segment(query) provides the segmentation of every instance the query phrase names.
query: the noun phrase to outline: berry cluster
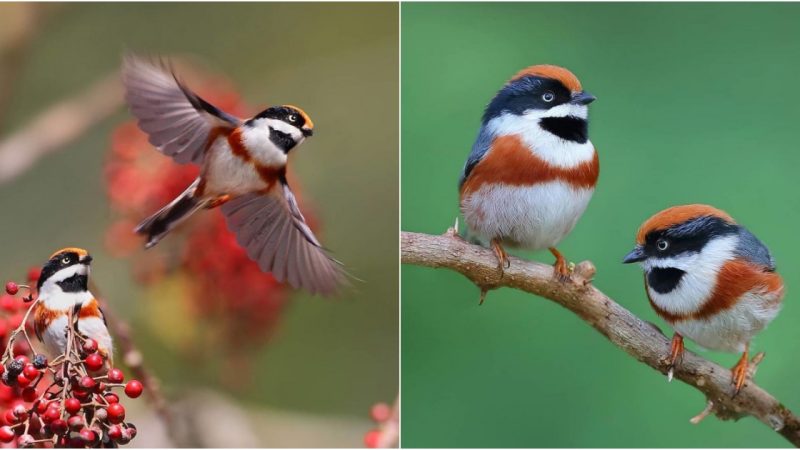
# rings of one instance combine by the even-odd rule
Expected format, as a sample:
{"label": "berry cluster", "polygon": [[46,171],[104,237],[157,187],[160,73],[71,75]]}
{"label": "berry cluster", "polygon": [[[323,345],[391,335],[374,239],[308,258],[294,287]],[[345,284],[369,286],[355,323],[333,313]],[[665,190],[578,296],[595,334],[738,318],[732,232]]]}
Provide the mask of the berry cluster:
{"label": "berry cluster", "polygon": [[[0,361],[0,442],[21,447],[70,447],[74,448],[113,447],[129,443],[136,435],[136,427],[125,420],[125,408],[115,390],[121,390],[128,398],[138,398],[143,392],[143,384],[135,379],[126,382],[122,371],[111,366],[99,351],[97,342],[78,333],[74,321],[65,331],[68,343],[65,352],[50,360],[44,355],[36,352],[29,336],[32,329],[31,313],[36,305],[31,287],[10,282],[5,285],[6,294],[0,301],[4,317],[0,319],[3,326],[2,340],[5,350]],[[39,272],[33,269],[29,274],[29,281],[34,284]],[[13,296],[25,289],[29,293],[21,301]]]}
{"label": "berry cluster", "polygon": [[399,438],[399,413],[397,401],[393,407],[385,403],[378,403],[373,406],[370,411],[370,415],[373,421],[377,424],[377,428],[367,432],[364,437],[364,443],[367,448],[390,448],[397,447]]}
{"label": "berry cluster", "polygon": [[[128,256],[133,262],[134,277],[141,283],[158,289],[158,283],[181,286],[180,294],[169,297],[181,303],[180,309],[195,315],[194,319],[183,322],[188,326],[197,325],[190,333],[197,339],[218,342],[236,352],[225,351],[228,362],[234,364],[249,360],[246,356],[250,349],[267,341],[280,318],[288,299],[288,289],[269,274],[264,274],[236,242],[235,237],[227,228],[223,215],[218,211],[203,211],[171,232],[168,238],[146,253],[134,252],[144,242],[131,232],[137,223],[179,195],[198,176],[198,168],[192,164],[180,165],[155,151],[133,120],[120,125],[113,134],[111,149],[106,161],[105,174],[108,198],[117,219],[107,232],[107,246],[113,254]],[[246,117],[246,108],[229,82],[222,78],[202,78],[188,83],[211,103],[233,114]],[[306,217],[314,229],[313,213],[306,213]],[[181,279],[191,279],[191,283],[180,284]],[[304,213],[308,211],[307,205],[302,205]]]}

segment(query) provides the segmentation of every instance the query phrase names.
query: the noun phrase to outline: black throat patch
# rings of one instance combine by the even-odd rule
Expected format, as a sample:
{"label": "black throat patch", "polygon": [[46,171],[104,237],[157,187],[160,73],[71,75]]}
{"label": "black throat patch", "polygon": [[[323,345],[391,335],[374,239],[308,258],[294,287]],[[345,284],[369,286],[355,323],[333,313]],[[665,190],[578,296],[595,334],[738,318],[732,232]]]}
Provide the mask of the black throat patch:
{"label": "black throat patch", "polygon": [[270,128],[270,141],[283,151],[284,153],[288,153],[290,150],[296,146],[296,143],[290,134],[282,132],[271,127]]}
{"label": "black throat patch", "polygon": [[67,293],[84,292],[88,290],[88,275],[83,275],[76,274],[59,282],[55,283],[60,286],[63,292]]}
{"label": "black throat patch", "polygon": [[587,142],[588,138],[588,123],[586,120],[572,116],[564,117],[547,117],[540,119],[540,124],[543,129],[565,140],[576,142],[582,144]]}
{"label": "black throat patch", "polygon": [[674,290],[678,285],[686,272],[682,270],[674,268],[654,268],[647,273],[647,283],[653,290],[660,294],[666,294]]}

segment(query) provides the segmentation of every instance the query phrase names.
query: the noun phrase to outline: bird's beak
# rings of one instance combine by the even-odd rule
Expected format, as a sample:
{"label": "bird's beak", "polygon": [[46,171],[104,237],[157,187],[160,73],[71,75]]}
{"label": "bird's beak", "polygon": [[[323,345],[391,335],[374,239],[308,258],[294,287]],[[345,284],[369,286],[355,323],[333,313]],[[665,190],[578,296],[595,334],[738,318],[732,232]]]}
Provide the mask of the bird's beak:
{"label": "bird's beak", "polygon": [[640,262],[646,259],[647,257],[642,246],[638,244],[632,251],[625,256],[622,262],[626,264],[637,262]]}
{"label": "bird's beak", "polygon": [[304,137],[308,137],[313,136],[313,129],[309,128],[301,128],[301,131]]}
{"label": "bird's beak", "polygon": [[580,91],[580,92],[573,94],[571,98],[570,103],[582,105],[587,105],[591,103],[596,100],[596,97],[589,93],[585,91]]}
{"label": "bird's beak", "polygon": [[88,266],[89,265],[90,265],[93,259],[90,255],[86,255],[79,259],[79,261],[80,263]]}

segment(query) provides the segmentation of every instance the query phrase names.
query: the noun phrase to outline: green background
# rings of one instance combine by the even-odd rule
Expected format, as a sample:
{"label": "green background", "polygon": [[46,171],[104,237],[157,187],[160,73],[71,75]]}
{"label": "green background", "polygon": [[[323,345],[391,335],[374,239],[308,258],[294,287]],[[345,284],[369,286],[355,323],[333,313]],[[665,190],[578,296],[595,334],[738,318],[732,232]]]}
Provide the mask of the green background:
{"label": "green background", "polygon": [[[633,245],[636,228],[650,215],[670,205],[705,202],[728,211],[770,246],[788,288],[783,313],[753,342],[753,350],[767,352],[756,381],[790,407],[800,411],[798,344],[800,308],[794,294],[800,282],[800,244],[796,230],[800,215],[797,170],[800,159],[797,140],[800,94],[797,88],[800,48],[800,4],[402,4],[402,229],[412,231],[442,234],[458,214],[457,178],[476,135],[482,110],[501,85],[521,68],[544,62],[569,67],[598,99],[590,108],[590,137],[600,153],[601,173],[597,191],[583,218],[559,248],[571,261],[592,260],[598,268],[595,285],[639,316],[669,330],[647,305],[640,268],[619,263]],[[680,382],[668,384],[662,375],[629,357],[572,314],[545,299],[506,289],[490,292],[485,305],[478,307],[478,289],[461,276],[449,271],[403,266],[402,273],[402,338],[403,446],[510,447],[614,447],[787,446],[787,442],[752,417],[735,423],[709,418],[696,427],[687,421],[706,404],[701,394]],[[706,357],[730,367],[736,362],[737,355],[705,352]],[[551,264],[550,254],[515,253]]]}
{"label": "green background", "polygon": [[[90,4],[54,5],[24,57],[22,70],[0,135],[9,135],[53,102],[68,97],[120,67],[123,50],[187,56],[228,77],[251,107],[285,103],[300,105],[314,118],[316,133],[291,159],[304,196],[314,205],[316,215],[324,224],[323,241],[361,282],[336,301],[295,293],[271,344],[250,355],[255,367],[254,384],[233,394],[248,406],[268,406],[295,411],[364,419],[364,429],[352,435],[347,445],[360,446],[372,403],[393,400],[398,390],[398,256],[396,231],[398,220],[398,5],[394,4]],[[29,266],[41,264],[54,250],[71,244],[91,249],[95,260],[93,277],[118,313],[129,318],[148,365],[162,380],[170,396],[194,386],[219,387],[220,367],[211,356],[204,365],[184,359],[159,342],[150,325],[157,317],[146,317],[138,304],[145,292],[132,281],[127,261],[113,258],[103,248],[103,235],[112,218],[106,201],[102,167],[114,126],[132,117],[123,108],[65,149],[40,160],[32,169],[9,184],[0,185],[0,279],[22,278]]]}

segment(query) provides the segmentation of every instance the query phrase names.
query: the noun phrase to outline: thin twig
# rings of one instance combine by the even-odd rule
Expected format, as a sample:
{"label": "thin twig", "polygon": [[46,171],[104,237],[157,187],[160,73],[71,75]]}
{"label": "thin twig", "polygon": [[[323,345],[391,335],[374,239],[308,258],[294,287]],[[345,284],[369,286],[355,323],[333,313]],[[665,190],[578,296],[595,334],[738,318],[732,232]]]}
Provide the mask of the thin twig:
{"label": "thin twig", "polygon": [[[551,266],[511,257],[511,267],[505,270],[502,277],[497,269],[497,261],[491,250],[470,244],[451,232],[441,236],[403,232],[401,239],[402,263],[438,268],[447,268],[461,273],[483,290],[509,287],[525,291],[554,301],[573,312],[617,346],[638,360],[665,374],[669,368],[666,360],[670,342],[655,326],[638,318],[592,285],[591,280],[596,270],[590,262],[584,261],[576,266],[570,282],[558,281]],[[702,392],[712,404],[709,410],[722,420],[736,419],[750,415],[770,427],[796,446],[800,446],[800,419],[765,390],[749,380],[737,396],[733,397],[731,371],[705,359],[689,351],[685,351],[681,363],[675,368],[674,377]],[[757,356],[758,361],[764,355]]]}
{"label": "thin twig", "polygon": [[111,115],[123,105],[122,87],[116,72],[91,85],[74,96],[53,105],[36,117],[20,130],[0,141],[0,184],[7,183],[30,168],[38,159],[71,143],[92,126]]}

